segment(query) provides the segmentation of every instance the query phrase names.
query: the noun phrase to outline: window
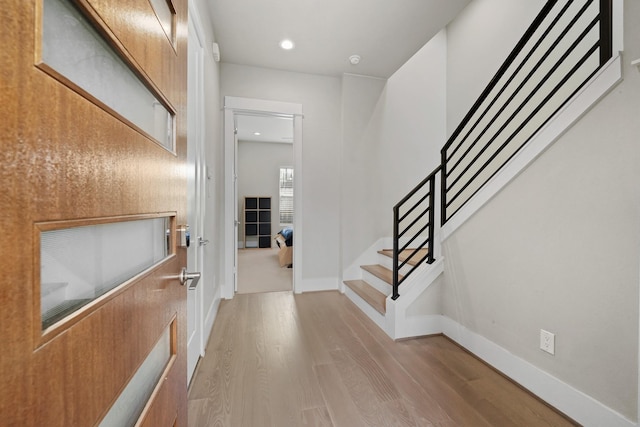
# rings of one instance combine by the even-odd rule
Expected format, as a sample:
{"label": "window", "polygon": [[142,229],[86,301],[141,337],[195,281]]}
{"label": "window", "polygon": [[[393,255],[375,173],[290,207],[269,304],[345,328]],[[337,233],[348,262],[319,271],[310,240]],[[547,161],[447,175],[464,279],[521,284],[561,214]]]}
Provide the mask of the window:
{"label": "window", "polygon": [[280,225],[293,225],[293,168],[289,167],[280,167],[279,194],[279,209]]}

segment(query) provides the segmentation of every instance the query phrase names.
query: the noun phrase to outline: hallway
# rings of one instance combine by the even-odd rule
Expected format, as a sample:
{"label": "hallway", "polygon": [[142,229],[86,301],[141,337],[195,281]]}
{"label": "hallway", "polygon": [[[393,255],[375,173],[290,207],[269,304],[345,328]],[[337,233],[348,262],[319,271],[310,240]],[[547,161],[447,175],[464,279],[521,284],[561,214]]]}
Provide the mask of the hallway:
{"label": "hallway", "polygon": [[238,249],[238,278],[237,293],[241,294],[265,292],[289,291],[293,289],[293,269],[280,266],[278,258],[278,249],[274,248],[262,248],[264,249],[251,248],[251,249]]}
{"label": "hallway", "polygon": [[198,367],[189,392],[189,427],[222,426],[237,427],[352,426],[502,426],[507,425],[536,426],[568,426],[574,424],[525,391],[496,372],[444,337],[436,336],[394,343],[354,306],[345,296],[334,291],[296,295],[289,292],[240,295],[222,302],[205,357]]}

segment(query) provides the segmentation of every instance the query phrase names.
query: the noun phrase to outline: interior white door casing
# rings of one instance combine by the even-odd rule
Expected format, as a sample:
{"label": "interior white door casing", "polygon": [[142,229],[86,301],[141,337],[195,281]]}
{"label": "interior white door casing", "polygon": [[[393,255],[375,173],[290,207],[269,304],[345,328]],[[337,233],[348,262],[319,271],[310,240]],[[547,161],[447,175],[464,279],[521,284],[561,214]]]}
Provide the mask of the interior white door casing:
{"label": "interior white door casing", "polygon": [[198,286],[193,290],[189,291],[187,297],[187,377],[188,383],[192,377],[199,358],[204,355],[203,314],[203,289],[205,281],[206,270],[203,253],[206,240],[204,233],[205,201],[206,193],[206,170],[203,134],[204,136],[203,63],[204,50],[200,30],[189,14],[188,91],[188,112],[187,189],[187,216],[191,234],[190,245],[187,251],[187,268],[189,272],[200,272],[201,276]]}
{"label": "interior white door casing", "polygon": [[302,275],[302,257],[304,232],[302,214],[302,201],[303,197],[302,178],[303,174],[302,165],[302,104],[225,96],[224,101],[225,180],[225,280],[222,291],[222,297],[226,299],[233,298],[237,285],[237,202],[236,177],[237,155],[236,151],[235,118],[236,114],[256,114],[293,117],[294,131],[293,147],[294,159],[294,169],[296,176],[294,183],[294,219],[295,241],[293,248],[293,290],[297,293],[303,292],[300,287]]}
{"label": "interior white door casing", "polygon": [[[234,204],[233,202],[234,211],[233,209],[234,236],[238,236],[239,219],[238,204],[238,132],[237,119],[234,113],[233,121],[234,119],[233,158],[233,198]],[[233,252],[233,287],[234,293],[237,292],[238,252],[238,239],[234,239]]]}

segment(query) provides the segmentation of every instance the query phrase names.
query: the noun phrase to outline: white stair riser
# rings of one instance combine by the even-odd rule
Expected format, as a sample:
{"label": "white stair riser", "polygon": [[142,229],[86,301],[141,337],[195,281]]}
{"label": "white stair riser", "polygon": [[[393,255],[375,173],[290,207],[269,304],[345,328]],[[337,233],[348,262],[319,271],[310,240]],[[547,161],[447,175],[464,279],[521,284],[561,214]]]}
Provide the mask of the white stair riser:
{"label": "white stair riser", "polygon": [[392,290],[392,286],[383,280],[368,272],[362,269],[362,280],[366,281],[370,285],[387,296],[391,294]]}
{"label": "white stair riser", "polygon": [[[390,270],[392,270],[393,264],[393,262],[392,258],[382,254],[378,254],[378,264],[382,265]],[[406,264],[400,269],[400,273],[403,275],[408,273],[411,269],[412,265]]]}
{"label": "white stair riser", "polygon": [[345,295],[362,311],[382,329],[386,332],[386,323],[385,316],[381,314],[376,310],[357,294],[347,286],[345,288]]}

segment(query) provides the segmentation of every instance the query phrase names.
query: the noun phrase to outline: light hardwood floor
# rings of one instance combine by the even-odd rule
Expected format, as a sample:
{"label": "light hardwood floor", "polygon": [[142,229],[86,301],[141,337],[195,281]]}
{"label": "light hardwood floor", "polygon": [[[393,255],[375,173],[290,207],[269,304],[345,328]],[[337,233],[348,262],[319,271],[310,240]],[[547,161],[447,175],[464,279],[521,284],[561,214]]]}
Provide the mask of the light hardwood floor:
{"label": "light hardwood floor", "polygon": [[198,367],[189,392],[189,427],[205,427],[390,426],[570,426],[575,424],[465,351],[444,336],[437,336],[394,342],[381,331],[344,296],[335,291],[295,295],[289,292],[240,295],[222,302],[206,352]]}
{"label": "light hardwood floor", "polygon": [[242,249],[238,250],[238,287],[237,292],[242,294],[249,293],[268,292],[292,290],[293,286],[293,269],[279,266],[278,249],[274,248],[253,248],[251,249]]}

